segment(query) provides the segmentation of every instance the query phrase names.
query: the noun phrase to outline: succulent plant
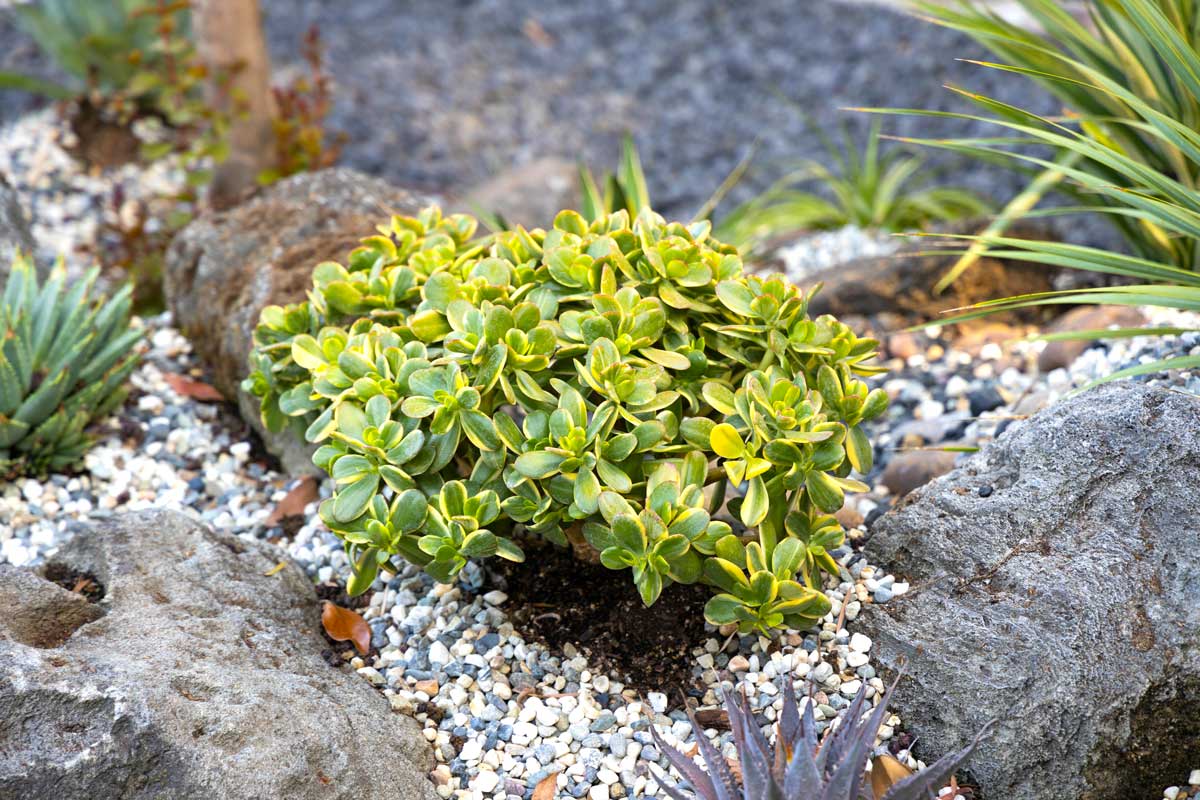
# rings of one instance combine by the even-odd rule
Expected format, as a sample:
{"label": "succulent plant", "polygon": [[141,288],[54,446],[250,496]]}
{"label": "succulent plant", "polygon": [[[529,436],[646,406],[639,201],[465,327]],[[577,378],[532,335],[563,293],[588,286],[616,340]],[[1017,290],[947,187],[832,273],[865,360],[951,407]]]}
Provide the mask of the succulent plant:
{"label": "succulent plant", "polygon": [[395,217],[340,263],[317,264],[307,303],[263,309],[245,389],[260,397],[264,422],[276,431],[288,424],[319,447],[313,460],[334,478],[335,495],[321,507],[321,518],[345,543],[354,571],[350,589],[361,592],[396,556],[421,565],[440,581],[451,581],[468,559],[494,555],[521,562],[521,536],[540,536],[617,570],[627,570],[647,605],[672,583],[709,583],[717,593],[705,611],[710,622],[736,624],[744,631],[810,624],[828,612],[821,573],[839,570],[830,554],[845,536],[833,516],[848,492],[866,488],[850,474],[870,470],[873,452],[860,424],[885,410],[887,395],[864,385],[876,345],[827,315],[812,320],[807,313],[811,296],[777,277],[746,276],[736,250],[710,238],[708,223],[668,223],[648,209],[633,218],[625,209],[587,221],[575,211],[560,212],[550,230],[518,228],[475,239],[476,220],[428,208],[415,217]]}
{"label": "succulent plant", "polygon": [[98,271],[89,272],[86,279],[69,284],[61,263],[40,288],[35,268],[26,258],[15,257],[0,305],[0,476],[33,475],[66,469],[80,459],[93,442],[87,427],[111,412],[125,397],[123,385],[139,358],[133,349],[142,331],[129,328],[130,290],[127,286],[106,302],[90,300]]}
{"label": "succulent plant", "polygon": [[[650,728],[658,749],[691,787],[695,800],[930,800],[950,780],[987,731],[987,727],[963,749],[947,755],[923,771],[894,780],[872,770],[870,787],[864,780],[879,726],[884,722],[890,690],[871,712],[864,712],[867,688],[862,688],[838,725],[829,731],[819,745],[811,700],[800,714],[791,679],[785,681],[782,712],[777,726],[774,754],[754,717],[744,690],[726,696],[725,705],[738,755],[740,779],[706,736],[694,714],[688,711],[698,750],[708,770],[702,769],[688,756],[665,742],[654,726]],[[662,791],[673,800],[688,800],[688,796],[652,767]]]}

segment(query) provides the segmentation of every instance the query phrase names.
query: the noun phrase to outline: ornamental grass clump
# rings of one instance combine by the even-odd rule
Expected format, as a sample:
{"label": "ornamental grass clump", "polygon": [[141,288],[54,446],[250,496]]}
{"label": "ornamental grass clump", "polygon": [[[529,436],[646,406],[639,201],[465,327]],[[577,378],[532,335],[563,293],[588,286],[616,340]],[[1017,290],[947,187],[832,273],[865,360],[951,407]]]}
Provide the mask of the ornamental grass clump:
{"label": "ornamental grass clump", "polygon": [[96,421],[105,418],[125,397],[124,383],[136,365],[138,354],[132,350],[143,332],[129,327],[130,287],[126,287],[108,301],[93,301],[90,296],[99,271],[93,270],[84,279],[69,283],[61,263],[40,288],[34,266],[20,255],[14,260],[0,303],[0,479],[57,472],[73,466],[94,442],[87,429]]}
{"label": "ornamental grass clump", "polygon": [[439,581],[451,581],[471,557],[524,561],[523,538],[538,536],[619,571],[627,569],[647,606],[671,583],[709,583],[716,593],[705,608],[713,624],[737,623],[743,631],[807,626],[829,612],[821,575],[839,569],[829,552],[842,544],[845,533],[833,517],[847,492],[867,489],[850,474],[871,470],[873,452],[861,424],[885,411],[887,397],[863,382],[876,346],[830,316],[808,317],[811,296],[779,278],[745,275],[736,249],[711,239],[708,223],[668,223],[648,209],[633,218],[624,210],[587,221],[575,211],[560,212],[549,231],[517,229],[475,239],[476,220],[428,208],[415,217],[396,217],[351,253],[346,263],[318,264],[307,303],[263,309],[246,389],[261,398],[263,420],[275,431],[289,424],[318,447],[313,460],[333,477],[335,493],[319,507],[322,520],[343,539],[353,568],[349,591],[361,593],[396,556],[420,565]]}

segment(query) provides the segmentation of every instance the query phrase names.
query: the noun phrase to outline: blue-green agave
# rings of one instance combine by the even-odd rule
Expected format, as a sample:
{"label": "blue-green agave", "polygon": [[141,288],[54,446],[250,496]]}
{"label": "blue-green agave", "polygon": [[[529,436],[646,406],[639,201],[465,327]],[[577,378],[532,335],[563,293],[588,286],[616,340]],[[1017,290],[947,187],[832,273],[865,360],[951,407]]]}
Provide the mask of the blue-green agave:
{"label": "blue-green agave", "polygon": [[127,286],[106,302],[90,299],[98,273],[94,270],[82,280],[69,283],[61,263],[40,288],[34,266],[20,255],[14,260],[0,306],[0,476],[34,475],[66,469],[76,463],[93,443],[87,427],[108,415],[125,397],[124,383],[139,359],[134,347],[143,333],[129,326],[130,290]]}
{"label": "blue-green agave", "polygon": [[[755,719],[744,690],[727,695],[725,702],[740,767],[740,780],[704,734],[704,729],[689,710],[697,747],[707,769],[702,769],[688,756],[666,743],[655,728],[650,728],[658,748],[693,790],[692,800],[931,800],[967,759],[987,729],[960,751],[947,755],[926,769],[895,781],[863,780],[879,728],[886,717],[890,690],[870,714],[865,713],[866,688],[861,689],[838,726],[832,729],[819,744],[811,701],[800,714],[790,678],[783,688],[783,709],[777,726],[774,753]],[[657,772],[656,778],[663,792],[674,800],[689,800],[689,795]]]}
{"label": "blue-green agave", "polygon": [[261,398],[262,417],[273,430],[289,425],[319,447],[313,459],[332,476],[336,492],[319,510],[325,523],[344,539],[354,570],[350,591],[364,591],[396,555],[420,565],[440,581],[452,580],[469,558],[495,556],[521,562],[520,537],[533,534],[589,554],[609,568],[628,571],[647,606],[671,583],[706,583],[715,589],[705,615],[714,624],[735,624],[744,631],[807,626],[831,609],[822,591],[822,573],[839,571],[829,552],[843,544],[844,532],[833,517],[848,492],[866,489],[850,473],[870,471],[874,455],[861,424],[884,412],[888,397],[864,384],[876,346],[830,316],[808,317],[808,294],[776,276],[746,275],[738,251],[711,238],[708,223],[668,223],[647,208],[633,218],[625,209],[588,220],[574,211],[560,212],[550,230],[518,228],[475,239],[476,220],[428,208],[415,217],[396,217],[350,254],[346,264],[319,263],[307,303],[263,309],[245,389]]}

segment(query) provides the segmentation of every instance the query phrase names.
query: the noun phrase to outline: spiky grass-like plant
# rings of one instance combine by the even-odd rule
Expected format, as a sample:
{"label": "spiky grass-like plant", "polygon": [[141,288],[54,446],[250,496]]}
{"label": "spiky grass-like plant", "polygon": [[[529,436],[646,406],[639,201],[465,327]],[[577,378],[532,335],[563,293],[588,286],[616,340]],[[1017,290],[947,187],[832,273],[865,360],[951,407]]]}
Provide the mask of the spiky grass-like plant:
{"label": "spiky grass-like plant", "polygon": [[[841,722],[819,743],[811,701],[800,714],[792,681],[787,678],[774,752],[757,724],[743,689],[726,697],[725,705],[738,754],[741,776],[740,781],[719,751],[709,742],[694,714],[688,711],[699,751],[708,769],[702,769],[690,757],[666,743],[652,725],[651,732],[660,751],[691,786],[696,800],[926,800],[934,797],[969,756],[987,729],[961,750],[945,756],[925,770],[894,783],[878,798],[863,780],[878,730],[886,716],[891,689],[869,715],[864,715],[866,688],[859,692]],[[668,784],[660,771],[655,774],[662,791],[673,800],[692,800],[681,790]]]}
{"label": "spiky grass-like plant", "polygon": [[34,266],[20,255],[15,259],[0,305],[0,477],[43,474],[67,468],[79,460],[93,442],[86,428],[115,409],[125,397],[124,383],[138,360],[134,347],[143,332],[129,328],[130,290],[127,286],[106,302],[89,299],[99,271],[93,270],[85,279],[69,285],[61,264],[40,288]]}
{"label": "spiky grass-like plant", "polygon": [[817,130],[827,155],[823,160],[808,159],[758,196],[730,211],[715,227],[715,236],[736,246],[743,252],[754,251],[781,234],[841,228],[850,224],[863,228],[900,232],[923,229],[929,224],[988,214],[992,208],[985,200],[962,188],[932,185],[932,173],[921,156],[901,149],[883,147],[878,124],[874,124],[861,151],[845,129],[841,147]]}
{"label": "spiky grass-like plant", "polygon": [[[1097,288],[1027,294],[980,303],[961,315],[940,321],[945,324],[1029,306],[1085,304],[1164,307],[1187,311],[1200,311],[1200,191],[1200,135],[1197,131],[1200,85],[1200,6],[1180,0],[1093,0],[1088,4],[1105,44],[1085,47],[1091,34],[1077,26],[1066,13],[1040,0],[1021,0],[1048,27],[1053,23],[1080,36],[1060,45],[1025,36],[987,15],[987,43],[1011,56],[1015,65],[985,64],[991,68],[1019,74],[1056,88],[1074,102],[1065,118],[1051,118],[977,94],[966,95],[987,113],[970,114],[911,109],[869,109],[878,112],[989,122],[997,128],[998,136],[909,140],[917,144],[949,149],[978,159],[1032,167],[1057,176],[1081,205],[1045,209],[1040,216],[1055,216],[1087,210],[1104,213],[1117,224],[1133,254],[1057,242],[1038,242],[1005,237],[993,228],[980,237],[951,237],[971,245],[967,256],[984,255],[1118,277],[1131,283]],[[1200,366],[1200,355],[1183,355],[1120,369],[1104,380]],[[1065,332],[1045,338],[1088,340],[1183,333],[1182,327]],[[952,281],[970,261],[961,261],[940,283]],[[955,16],[957,27],[982,36],[967,25],[967,16]],[[1044,156],[1032,146],[1051,149],[1052,156]]]}

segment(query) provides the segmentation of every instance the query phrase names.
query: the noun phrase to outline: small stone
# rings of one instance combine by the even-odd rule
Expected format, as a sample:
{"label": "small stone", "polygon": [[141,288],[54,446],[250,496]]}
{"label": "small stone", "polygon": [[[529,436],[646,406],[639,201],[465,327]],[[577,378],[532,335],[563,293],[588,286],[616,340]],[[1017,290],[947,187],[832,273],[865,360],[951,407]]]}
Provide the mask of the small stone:
{"label": "small stone", "polygon": [[897,454],[885,467],[881,480],[893,495],[903,496],[954,468],[957,453],[940,450],[911,450]]}
{"label": "small stone", "polygon": [[483,599],[488,605],[497,606],[501,605],[507,601],[508,596],[505,592],[497,590],[492,590],[483,595]]}
{"label": "small stone", "polygon": [[495,790],[499,783],[499,774],[490,770],[481,770],[471,784],[471,788],[477,790],[485,795],[489,794]]}
{"label": "small stone", "polygon": [[440,641],[434,641],[430,647],[428,653],[429,663],[438,666],[443,666],[451,661],[451,656],[447,647]]}
{"label": "small stone", "polygon": [[745,672],[750,668],[750,664],[746,658],[739,654],[729,660],[728,669],[732,672]]}
{"label": "small stone", "polygon": [[862,653],[869,651],[872,646],[872,640],[864,634],[855,632],[851,637],[849,644],[850,649]]}

